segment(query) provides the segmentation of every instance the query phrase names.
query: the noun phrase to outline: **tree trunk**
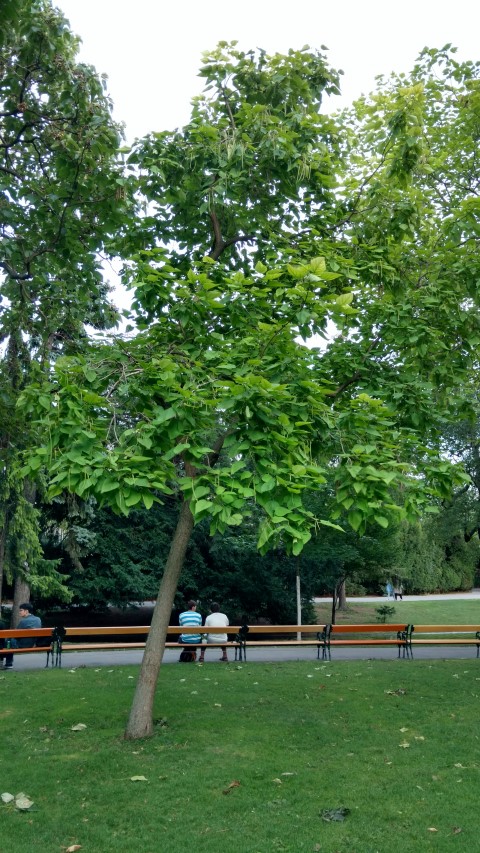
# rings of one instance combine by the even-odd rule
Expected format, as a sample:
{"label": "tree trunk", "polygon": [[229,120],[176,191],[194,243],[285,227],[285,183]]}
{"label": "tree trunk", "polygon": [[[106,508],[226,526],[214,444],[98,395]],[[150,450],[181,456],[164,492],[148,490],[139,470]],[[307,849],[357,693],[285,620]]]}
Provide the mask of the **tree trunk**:
{"label": "tree trunk", "polygon": [[183,565],[187,548],[194,526],[194,520],[187,501],[182,506],[162,578],[143,657],[139,676],[125,733],[125,739],[135,739],[151,736],[153,732],[153,707],[157,682],[164,651],[167,632],[175,594]]}
{"label": "tree trunk", "polygon": [[337,587],[335,584],[333,591],[332,600],[331,623],[333,625],[335,625],[336,621],[336,617],[337,595]]}
{"label": "tree trunk", "polygon": [[11,627],[16,627],[19,620],[19,604],[31,601],[30,600],[30,585],[26,579],[17,575],[14,582],[14,593],[12,614],[11,621]]}
{"label": "tree trunk", "polygon": [[346,581],[345,579],[338,585],[338,610],[343,611],[347,609],[346,590]]}
{"label": "tree trunk", "polygon": [[3,597],[3,583],[5,560],[5,555],[6,533],[6,526],[4,525],[0,531],[0,618],[1,616],[1,609]]}

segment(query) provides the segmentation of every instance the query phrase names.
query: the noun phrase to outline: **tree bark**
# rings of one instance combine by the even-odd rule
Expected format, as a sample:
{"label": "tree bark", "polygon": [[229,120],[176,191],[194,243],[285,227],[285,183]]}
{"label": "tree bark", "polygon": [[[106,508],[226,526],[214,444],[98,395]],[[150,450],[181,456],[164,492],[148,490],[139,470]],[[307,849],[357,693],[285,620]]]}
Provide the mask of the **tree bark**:
{"label": "tree bark", "polygon": [[337,596],[337,586],[335,585],[333,590],[332,599],[331,622],[332,626],[336,624],[336,618]]}
{"label": "tree bark", "polygon": [[13,628],[17,626],[19,619],[19,604],[31,601],[30,600],[30,585],[27,580],[19,575],[16,575],[14,583],[14,590],[13,605],[11,621],[11,627]]}
{"label": "tree bark", "polygon": [[183,502],[167,560],[152,618],[150,629],[146,644],[139,676],[125,733],[125,739],[134,739],[148,737],[153,734],[153,707],[157,682],[165,647],[165,642],[175,594],[183,565],[187,548],[194,526],[194,520],[188,502]]}
{"label": "tree bark", "polygon": [[5,560],[6,531],[6,527],[4,524],[0,531],[0,617],[1,615],[1,609],[3,597],[3,583]]}
{"label": "tree bark", "polygon": [[344,579],[338,587],[338,610],[343,611],[347,609],[346,590],[346,580]]}

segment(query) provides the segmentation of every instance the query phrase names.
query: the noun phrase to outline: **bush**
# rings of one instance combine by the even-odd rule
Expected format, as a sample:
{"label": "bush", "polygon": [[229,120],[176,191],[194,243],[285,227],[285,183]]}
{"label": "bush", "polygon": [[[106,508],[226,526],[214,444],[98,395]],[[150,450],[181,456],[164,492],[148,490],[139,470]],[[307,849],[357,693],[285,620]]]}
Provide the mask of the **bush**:
{"label": "bush", "polygon": [[386,623],[388,617],[392,617],[395,613],[395,607],[385,604],[374,609],[377,614],[377,621],[382,623]]}

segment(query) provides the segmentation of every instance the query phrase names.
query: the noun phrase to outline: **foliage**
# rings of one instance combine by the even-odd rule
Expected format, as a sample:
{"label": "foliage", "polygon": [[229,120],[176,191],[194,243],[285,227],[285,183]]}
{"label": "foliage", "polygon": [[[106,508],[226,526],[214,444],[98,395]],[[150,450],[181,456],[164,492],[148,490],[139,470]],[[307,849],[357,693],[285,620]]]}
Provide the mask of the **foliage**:
{"label": "foliage", "polygon": [[[2,144],[0,150],[0,186],[2,238],[0,264],[5,276],[1,294],[11,303],[3,307],[3,336],[12,335],[14,318],[18,328],[29,335],[28,345],[39,347],[44,359],[50,349],[77,337],[87,322],[100,328],[110,324],[114,316],[104,302],[107,289],[103,281],[98,253],[107,232],[119,225],[121,208],[116,187],[121,179],[111,159],[119,144],[119,134],[110,117],[110,104],[104,93],[102,83],[90,67],[76,63],[78,39],[71,34],[62,15],[45,0],[32,0],[23,19],[8,29],[0,52],[2,120]],[[26,358],[27,345],[20,345],[19,359]]]}
{"label": "foliage", "polygon": [[386,623],[388,618],[393,617],[396,611],[395,607],[390,605],[384,604],[374,609],[377,615],[377,621],[381,623]]}
{"label": "foliage", "polygon": [[[238,50],[235,43],[220,42],[216,49],[204,54],[200,75],[205,81],[205,92],[194,99],[190,123],[180,130],[153,133],[137,143],[127,160],[134,173],[134,188],[140,193],[146,212],[127,236],[123,257],[127,256],[140,245],[144,247],[168,246],[170,263],[185,272],[207,254],[234,269],[243,269],[247,276],[256,261],[263,261],[269,268],[280,255],[290,255],[313,208],[321,205],[326,215],[333,202],[334,174],[339,131],[333,120],[320,110],[324,97],[338,93],[339,76],[328,65],[324,55],[307,47],[269,56],[263,50],[243,52]],[[141,310],[148,314],[149,303],[140,299]]]}
{"label": "foliage", "polygon": [[[48,375],[53,359],[61,352],[77,351],[86,341],[86,323],[99,330],[113,325],[119,316],[108,300],[109,287],[104,280],[101,255],[108,237],[121,221],[123,204],[121,190],[122,179],[114,161],[120,137],[110,115],[110,103],[104,92],[104,84],[90,67],[76,62],[78,39],[71,34],[63,17],[47,0],[26,0],[22,4],[2,6],[3,19],[0,46],[0,316],[0,402],[2,409],[0,432],[0,466],[5,479],[0,514],[7,555],[19,549],[15,567],[10,563],[7,570],[22,571],[22,552],[29,552],[29,569],[32,578],[40,565],[38,512],[42,505],[42,492],[20,477],[17,454],[40,440],[34,426],[14,408],[19,391],[34,378]],[[15,521],[29,511],[29,523],[24,525]],[[32,504],[31,512],[24,504],[25,493]],[[30,549],[36,539],[37,557]]]}
{"label": "foliage", "polygon": [[[61,570],[75,606],[88,607],[89,611],[101,610],[109,605],[127,607],[130,603],[155,599],[176,522],[178,507],[171,499],[162,506],[156,504],[149,510],[137,506],[127,517],[115,515],[108,507],[93,509],[89,518],[71,512],[71,521],[63,528],[63,500],[59,508],[59,521],[51,514],[57,503],[55,499],[49,509],[48,537],[42,536],[45,557],[61,561]],[[221,536],[209,537],[207,524],[201,521],[193,532],[173,605],[172,623],[176,622],[176,615],[191,597],[199,602],[199,609],[205,616],[212,602],[219,600],[233,623],[240,623],[244,614],[248,621],[267,619],[276,623],[290,623],[296,620],[295,587],[296,558],[288,557],[280,548],[264,556],[259,555],[256,545],[256,524],[253,520],[250,525],[229,529]],[[305,620],[310,621],[313,586],[309,579],[308,566],[302,558],[302,601]],[[57,606],[60,602],[55,596],[43,600],[43,608]],[[75,558],[65,540],[73,535],[76,543]]]}
{"label": "foliage", "polygon": [[46,559],[39,535],[39,511],[33,504],[22,478],[18,476],[18,470],[5,467],[0,473],[0,527],[8,531],[2,554],[2,567],[5,582],[12,584],[16,575],[30,584],[34,598],[38,598],[54,596],[65,603],[71,600],[72,594],[67,587],[64,579],[58,570],[60,561],[53,559]]}
{"label": "foliage", "polygon": [[403,522],[399,525],[391,539],[390,546],[390,555],[392,574],[402,579],[407,591],[419,593],[437,591],[471,589],[474,584],[475,572],[479,557],[479,545],[477,539],[466,543],[457,524],[454,528],[448,509],[443,509],[438,516],[422,519],[414,523]]}

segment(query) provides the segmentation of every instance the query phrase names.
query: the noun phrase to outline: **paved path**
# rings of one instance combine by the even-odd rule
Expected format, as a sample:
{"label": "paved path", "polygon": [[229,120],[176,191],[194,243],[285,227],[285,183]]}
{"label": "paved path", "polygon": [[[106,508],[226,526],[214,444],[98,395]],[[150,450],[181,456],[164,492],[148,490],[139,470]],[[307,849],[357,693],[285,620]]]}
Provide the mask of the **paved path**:
{"label": "paved path", "polygon": [[[404,594],[404,600],[413,601],[460,600],[473,600],[480,599],[480,587],[470,591],[464,592],[458,592],[443,594],[410,595]],[[353,603],[370,603],[372,602],[381,604],[388,600],[386,595],[382,596],[348,597],[346,602]],[[313,599],[315,603],[322,603],[331,602],[331,597],[317,597]],[[396,603],[401,604],[398,600]]]}
{"label": "paved path", "polygon": [[[66,653],[63,658],[63,669],[70,669],[87,666],[97,668],[103,667],[109,669],[120,666],[141,664],[142,650],[114,651],[100,651]],[[316,660],[316,648],[270,648],[266,649],[248,649],[248,663],[308,660],[320,666],[324,662]],[[455,659],[468,660],[480,667],[480,661],[476,661],[476,650],[473,646],[457,647],[416,647],[414,651],[415,659]],[[393,647],[370,649],[372,648],[335,648],[332,652],[333,661],[352,660],[397,659],[397,650]],[[10,672],[0,671],[0,677],[10,678],[25,670],[41,669],[45,667],[46,656],[43,652],[30,655],[16,655],[14,663],[14,669]],[[405,596],[404,601],[432,600],[480,600],[480,589],[475,589],[470,592],[460,593]],[[364,597],[347,598],[348,602],[386,602],[386,596],[368,596]],[[179,652],[174,649],[166,649],[163,663],[178,663]],[[204,666],[215,666],[218,661],[218,650],[209,650]],[[316,603],[331,602],[331,598],[315,598]],[[246,665],[234,662],[233,654],[230,649],[231,665]],[[397,600],[396,604],[400,609],[403,603]],[[407,662],[401,659],[399,665]]]}

